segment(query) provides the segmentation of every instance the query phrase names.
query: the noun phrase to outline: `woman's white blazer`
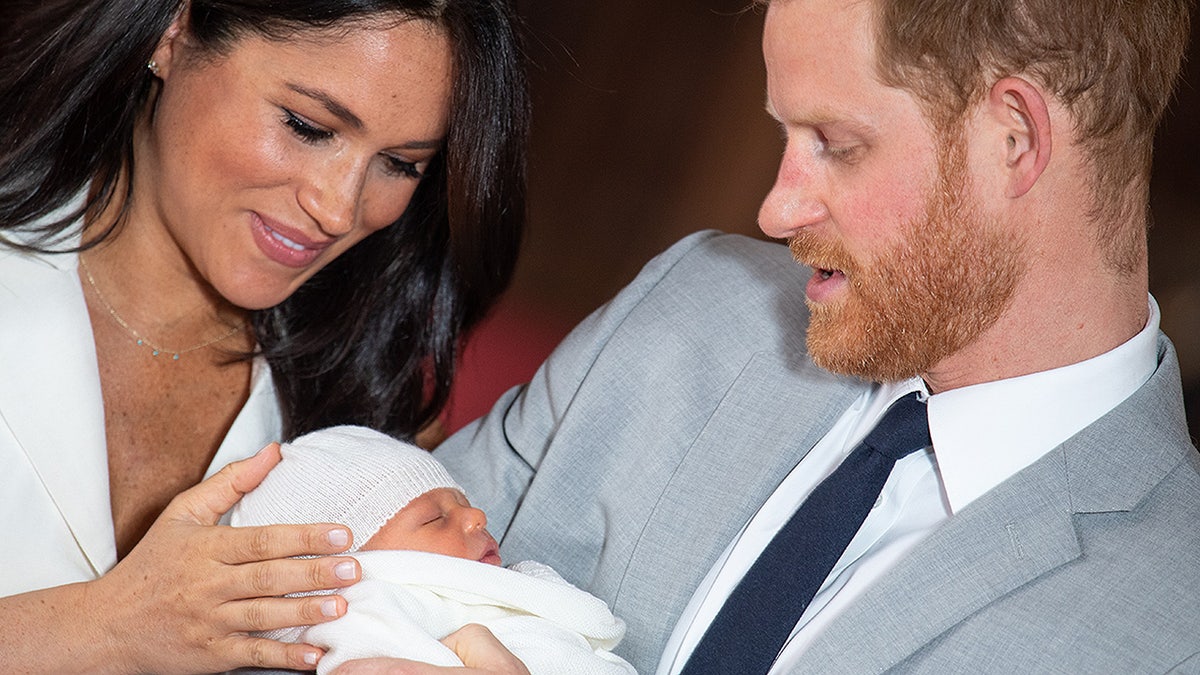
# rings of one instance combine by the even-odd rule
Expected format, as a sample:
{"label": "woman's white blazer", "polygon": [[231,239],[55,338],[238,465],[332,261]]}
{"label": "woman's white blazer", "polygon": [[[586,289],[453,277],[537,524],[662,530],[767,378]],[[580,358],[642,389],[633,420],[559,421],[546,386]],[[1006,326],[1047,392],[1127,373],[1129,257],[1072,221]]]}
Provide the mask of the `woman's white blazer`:
{"label": "woman's white blazer", "polygon": [[[109,487],[104,411],[92,330],[79,279],[76,254],[27,254],[1,247],[0,252],[0,510],[4,533],[0,547],[0,596],[97,578],[115,565],[116,557]],[[231,461],[246,457],[280,436],[280,417],[268,368],[256,362],[251,395],[206,471],[207,476]]]}

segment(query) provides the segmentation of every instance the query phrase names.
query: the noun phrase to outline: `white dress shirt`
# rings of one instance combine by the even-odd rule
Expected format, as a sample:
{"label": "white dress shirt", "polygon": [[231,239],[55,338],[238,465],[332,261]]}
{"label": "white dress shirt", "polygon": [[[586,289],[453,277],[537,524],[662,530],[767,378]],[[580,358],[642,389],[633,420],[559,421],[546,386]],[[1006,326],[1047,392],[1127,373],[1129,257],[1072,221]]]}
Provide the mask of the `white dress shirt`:
{"label": "white dress shirt", "polygon": [[860,396],[773,492],[718,559],[694,593],[667,644],[657,674],[672,675],[680,671],[721,606],[769,542],[805,499],[845,458],[895,400],[915,390],[927,401],[933,447],[898,460],[874,507],[800,619],[770,672],[782,673],[791,668],[818,634],[876,580],[945,520],[1117,406],[1148,380],[1157,366],[1158,306],[1151,296],[1149,320],[1141,332],[1117,348],[1086,361],[1043,372],[956,389],[930,396],[920,379],[876,385]]}

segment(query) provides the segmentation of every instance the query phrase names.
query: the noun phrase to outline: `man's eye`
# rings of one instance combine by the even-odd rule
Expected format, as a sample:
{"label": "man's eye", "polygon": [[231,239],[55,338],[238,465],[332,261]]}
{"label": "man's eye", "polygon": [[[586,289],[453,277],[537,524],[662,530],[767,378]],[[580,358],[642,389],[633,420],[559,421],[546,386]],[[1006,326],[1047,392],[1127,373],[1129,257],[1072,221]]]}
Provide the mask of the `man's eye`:
{"label": "man's eye", "polygon": [[830,157],[836,160],[843,161],[850,159],[855,156],[857,150],[857,146],[831,146],[827,148],[827,152]]}

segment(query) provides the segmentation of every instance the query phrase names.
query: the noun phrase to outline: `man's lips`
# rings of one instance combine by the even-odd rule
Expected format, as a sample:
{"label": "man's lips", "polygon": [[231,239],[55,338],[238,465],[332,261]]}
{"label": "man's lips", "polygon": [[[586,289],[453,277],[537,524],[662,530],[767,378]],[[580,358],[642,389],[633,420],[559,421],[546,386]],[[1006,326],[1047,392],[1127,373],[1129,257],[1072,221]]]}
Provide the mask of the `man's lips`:
{"label": "man's lips", "polygon": [[806,296],[809,301],[819,303],[829,301],[835,298],[846,287],[847,277],[841,270],[828,268],[814,267],[814,271],[806,286]]}

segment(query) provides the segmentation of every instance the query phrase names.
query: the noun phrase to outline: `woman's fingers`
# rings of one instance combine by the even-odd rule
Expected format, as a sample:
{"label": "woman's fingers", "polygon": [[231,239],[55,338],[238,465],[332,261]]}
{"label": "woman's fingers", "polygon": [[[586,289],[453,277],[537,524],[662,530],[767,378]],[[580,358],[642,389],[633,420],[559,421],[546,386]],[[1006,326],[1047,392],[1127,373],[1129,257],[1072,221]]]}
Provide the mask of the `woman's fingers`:
{"label": "woman's fingers", "polygon": [[229,564],[234,564],[304,555],[332,555],[346,550],[353,539],[350,531],[341,525],[327,523],[306,525],[276,525],[245,527],[218,527],[213,529],[214,545],[222,551],[220,561]]}
{"label": "woman's fingers", "polygon": [[322,650],[306,644],[287,644],[263,638],[241,636],[232,638],[233,644],[226,646],[226,651],[233,655],[236,663],[261,668],[287,668],[295,670],[312,671],[323,654]]}
{"label": "woman's fingers", "polygon": [[213,525],[248,492],[258,486],[268,473],[281,459],[279,443],[271,443],[249,458],[228,464],[208,479],[176,496],[164,511],[164,515],[205,525]]}
{"label": "woman's fingers", "polygon": [[247,491],[254,488],[279,460],[278,448],[273,444],[252,458],[229,465],[209,479],[177,496],[137,545],[112,571],[88,585],[93,597],[89,613],[110,618],[105,637],[129,657],[129,670],[143,672],[214,672],[249,665],[273,668],[311,669],[320,651],[308,645],[289,645],[248,635],[255,631],[324,622],[345,614],[346,601],[338,596],[277,597],[288,594],[337,589],[356,582],[362,573],[356,560],[346,557],[330,557],[351,545],[349,529],[334,524],[234,528],[214,524]]}
{"label": "woman's fingers", "polygon": [[348,586],[359,580],[361,573],[360,564],[353,558],[320,557],[308,559],[283,559],[241,564],[230,568],[230,581],[224,588],[224,592],[233,600],[329,590]]}
{"label": "woman's fingers", "polygon": [[293,626],[302,626],[320,623],[345,615],[347,604],[342,596],[322,594],[299,598],[257,598],[226,603],[217,610],[217,614],[228,627],[230,632],[264,631]]}

